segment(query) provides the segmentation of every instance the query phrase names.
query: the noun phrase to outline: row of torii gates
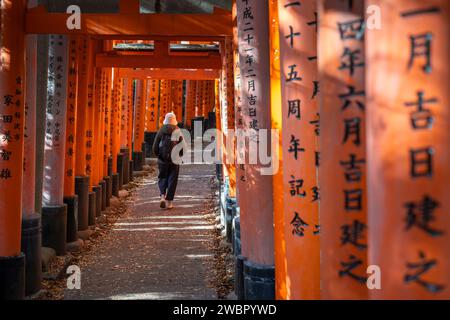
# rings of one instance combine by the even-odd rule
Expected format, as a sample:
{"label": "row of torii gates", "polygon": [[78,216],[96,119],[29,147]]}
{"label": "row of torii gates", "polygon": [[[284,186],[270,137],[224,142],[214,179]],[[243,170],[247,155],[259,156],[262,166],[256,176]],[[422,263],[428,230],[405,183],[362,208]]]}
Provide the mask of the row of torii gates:
{"label": "row of torii gates", "polygon": [[[261,165],[222,164],[221,205],[226,226],[233,217],[236,264],[235,282],[239,299],[320,299],[450,299],[450,227],[450,145],[448,83],[449,2],[445,0],[375,0],[359,1],[337,0],[234,0],[232,13],[218,8],[211,14],[139,14],[139,1],[120,0],[120,13],[82,13],[81,29],[70,30],[66,27],[67,13],[50,13],[23,0],[1,1],[0,141],[0,298],[20,298],[40,290],[40,241],[64,255],[65,245],[95,222],[95,216],[108,205],[108,198],[132,178],[131,170],[143,165],[144,132],[155,133],[165,113],[173,110],[188,127],[192,118],[216,112],[217,126],[224,133],[220,143],[231,143],[230,129],[278,129],[279,170],[273,175],[261,175]],[[37,34],[48,34],[47,75],[37,74]],[[41,152],[36,144],[36,117],[45,112],[45,143]],[[42,184],[42,209],[38,214],[34,203],[40,180]],[[125,48],[138,40],[149,50],[133,51]],[[202,45],[199,51],[180,45],[180,40]],[[44,78],[47,84],[43,93],[35,88]],[[36,153],[44,152],[43,164],[36,163]],[[40,107],[35,101],[46,94],[46,103]],[[40,165],[43,177],[34,183]]]}

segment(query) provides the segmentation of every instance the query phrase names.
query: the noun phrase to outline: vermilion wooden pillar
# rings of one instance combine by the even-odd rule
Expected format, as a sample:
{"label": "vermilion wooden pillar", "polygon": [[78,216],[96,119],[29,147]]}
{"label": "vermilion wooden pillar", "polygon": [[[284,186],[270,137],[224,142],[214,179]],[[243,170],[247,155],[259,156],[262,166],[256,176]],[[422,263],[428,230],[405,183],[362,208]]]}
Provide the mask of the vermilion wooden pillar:
{"label": "vermilion wooden pillar", "polygon": [[[86,149],[85,153],[86,167],[86,174],[90,176],[89,187],[90,192],[92,191],[92,187],[94,183],[93,166],[93,154],[94,150],[93,146],[94,134],[94,117],[95,107],[94,109],[95,101],[95,89],[94,85],[95,77],[95,68],[93,63],[89,65],[88,74],[87,98],[86,119],[86,130],[85,134],[86,140]],[[94,59],[95,49],[95,45],[96,45],[94,40],[89,40],[90,42],[89,49],[88,53],[90,56],[89,60]]]}
{"label": "vermilion wooden pillar", "polygon": [[170,108],[170,99],[171,101],[170,92],[170,80],[161,80],[160,97],[160,111],[159,122],[159,126],[162,126],[164,119],[166,114],[171,111]]}
{"label": "vermilion wooden pillar", "polygon": [[[240,214],[242,249],[242,255],[247,258],[244,264],[245,294],[247,299],[259,299],[266,298],[271,299],[275,297],[273,224],[272,175],[263,175],[260,171],[263,167],[258,160],[257,164],[245,164],[242,178],[245,182],[246,194],[251,197],[258,197],[257,201],[253,198],[240,204]],[[247,141],[256,139],[252,130],[271,129],[270,114],[270,91],[268,15],[269,1],[250,0],[247,2],[237,1],[237,8],[241,78],[242,116],[243,126],[250,136]],[[244,155],[249,156],[248,143]],[[254,61],[249,60],[248,56],[258,57]]]}
{"label": "vermilion wooden pillar", "polygon": [[[134,115],[134,103],[133,105],[134,90],[135,86],[134,85],[134,80],[131,78],[129,78],[127,91],[128,95],[127,99],[128,99],[128,120],[127,141],[127,146],[129,150],[129,158],[131,162],[133,149],[132,147],[133,143],[133,139]],[[132,176],[130,176],[131,180]]]}
{"label": "vermilion wooden pillar", "polygon": [[198,82],[197,80],[196,95],[196,100],[195,113],[195,117],[199,117],[203,116],[204,96],[204,82],[203,80],[199,80]]}
{"label": "vermilion wooden pillar", "polygon": [[67,96],[68,54],[68,42],[66,37],[61,35],[49,35],[48,69],[47,97],[44,154],[43,189],[42,194],[42,238],[43,246],[53,248],[58,256],[66,253],[66,243],[67,205],[63,202],[64,194],[64,159],[65,155]]}
{"label": "vermilion wooden pillar", "polygon": [[192,119],[195,115],[195,109],[197,92],[196,91],[197,87],[196,80],[188,80],[186,86],[186,107],[185,124],[190,128]]}
{"label": "vermilion wooden pillar", "polygon": [[25,41],[24,28],[25,1],[2,3],[0,14],[2,19],[1,24],[2,58],[0,66],[0,92],[2,99],[0,106],[0,220],[0,284],[0,299],[23,299],[25,290],[25,260],[21,250],[22,187],[23,167],[23,150],[24,116],[25,110],[24,106],[25,74]]}
{"label": "vermilion wooden pillar", "polygon": [[94,88],[95,86],[94,99],[95,103],[94,122],[94,154],[93,154],[95,162],[94,161],[95,185],[97,186],[103,178],[103,173],[100,169],[100,165],[102,158],[102,148],[103,150],[102,141],[102,134],[101,126],[103,122],[102,97],[101,93],[102,91],[102,68],[95,68],[95,81]]}
{"label": "vermilion wooden pillar", "polygon": [[[205,111],[205,116],[208,117],[208,114],[213,111],[213,110],[215,106],[215,81],[213,80],[207,80],[206,84],[207,86],[207,93]],[[233,65],[232,65],[228,68],[233,68]],[[234,120],[234,115],[233,118]]]}
{"label": "vermilion wooden pillar", "polygon": [[[104,119],[105,115],[104,100],[104,70],[101,68],[96,68],[95,75],[95,109],[96,111],[94,115],[94,132],[95,136],[94,140],[95,150],[94,156],[95,160],[95,170],[94,168],[96,182],[95,186],[96,196],[96,215],[100,215],[102,211],[106,209],[106,200],[107,186],[104,180],[103,164],[104,152]],[[98,48],[102,48],[104,43],[100,42],[98,44]]]}
{"label": "vermilion wooden pillar", "polygon": [[419,1],[415,0],[380,1],[370,0],[366,5],[374,5],[381,10],[381,30],[367,30],[367,100],[368,174],[369,264],[379,266],[381,273],[381,290],[370,290],[370,297],[377,299],[450,299],[450,258],[449,254],[450,232],[450,151],[449,66],[449,2],[442,0]]}
{"label": "vermilion wooden pillar", "polygon": [[[112,164],[113,180],[118,173],[118,162],[117,156],[120,150],[120,129],[121,107],[121,99],[122,83],[122,79],[118,78],[117,68],[113,68],[113,75],[114,78],[113,83],[113,89],[111,105],[111,141],[111,150]],[[115,184],[114,179],[112,184]],[[118,186],[116,190],[118,193]]]}
{"label": "vermilion wooden pillar", "polygon": [[[95,68],[93,78],[94,76],[93,84],[94,88],[93,97],[93,107],[94,111],[93,120],[93,133],[92,146],[93,150],[92,155],[92,171],[93,185],[92,190],[95,194],[95,208],[94,212],[96,217],[100,216],[103,204],[103,190],[107,188],[103,184],[103,173],[100,164],[102,160],[102,134],[101,126],[103,117],[102,116],[102,98],[101,94],[102,72],[102,68]],[[94,53],[96,53],[101,51],[103,47],[102,41],[98,40],[95,42]]]}
{"label": "vermilion wooden pillar", "polygon": [[[278,162],[279,169],[273,176],[273,195],[274,217],[274,246],[275,268],[275,287],[276,299],[286,299],[287,295],[286,290],[286,262],[285,223],[283,199],[284,199],[283,186],[282,149],[282,140],[281,136],[278,143],[278,159],[274,159]],[[271,116],[272,128],[278,130],[280,136],[282,132],[282,125],[283,121],[282,117],[281,94],[280,71],[279,17],[278,12],[278,0],[270,0],[269,5],[269,21],[270,43],[270,63],[271,93]]]}
{"label": "vermilion wooden pillar", "polygon": [[69,44],[68,74],[67,77],[67,103],[66,120],[65,153],[64,166],[65,164],[64,179],[64,202],[67,206],[67,241],[68,243],[76,241],[78,237],[77,233],[78,229],[78,197],[75,193],[75,156],[77,148],[76,147],[76,131],[77,105],[78,101],[77,97],[78,89],[78,41],[76,36],[70,36],[68,40]]}
{"label": "vermilion wooden pillar", "polygon": [[77,148],[75,154],[75,192],[78,197],[78,230],[82,231],[87,230],[88,226],[89,210],[89,177],[86,171],[86,145],[87,139],[86,135],[87,123],[88,97],[89,70],[92,68],[92,57],[89,53],[91,49],[91,42],[88,37],[84,36],[79,39],[78,56],[78,83],[76,125],[76,146]]}
{"label": "vermilion wooden pillar", "polygon": [[121,113],[120,136],[120,145],[122,149],[124,149],[128,148],[128,124],[129,118],[128,120],[129,112],[128,97],[129,83],[130,79],[126,78],[125,78],[121,81],[123,81],[123,89],[121,99],[121,106],[122,104]]}
{"label": "vermilion wooden pillar", "polygon": [[[229,38],[225,39],[223,49],[223,56],[222,85],[223,94],[222,107],[222,118],[224,122],[222,125],[223,143],[222,152],[223,150],[224,172],[224,176],[226,176],[228,184],[228,196],[232,198],[236,198],[236,173],[235,150],[235,112],[234,89],[233,61],[234,57],[233,44],[233,39]],[[205,80],[204,98],[207,102],[203,105],[207,108],[210,100],[209,84]]]}
{"label": "vermilion wooden pillar", "polygon": [[[320,91],[319,97],[320,105],[320,151],[319,164],[320,208],[321,282],[323,299],[367,299],[366,273],[367,263],[367,223],[366,219],[367,205],[366,183],[365,96],[365,65],[363,29],[364,3],[335,0],[321,0],[319,4],[319,27],[318,56]],[[302,221],[309,225],[308,230],[314,226],[315,221],[309,221],[305,217]],[[303,73],[304,68],[298,63],[295,70]],[[301,221],[297,219],[297,224],[301,229],[305,227]],[[300,136],[299,148],[303,148],[303,141]],[[316,121],[316,118],[307,118],[308,122]],[[300,152],[299,157],[304,156],[305,152]],[[303,218],[300,211],[298,217]]]}
{"label": "vermilion wooden pillar", "polygon": [[88,223],[90,226],[95,225],[96,209],[96,192],[93,187],[97,184],[95,169],[95,139],[96,141],[94,125],[95,127],[95,118],[94,113],[96,112],[95,103],[96,105],[95,96],[96,98],[95,89],[95,60],[95,56],[98,51],[98,41],[90,39],[89,51],[88,52],[91,63],[88,72],[88,93],[86,115],[86,130],[85,134],[86,140],[85,158],[86,162],[86,175],[89,176],[89,191],[88,198],[89,196],[88,215]]}
{"label": "vermilion wooden pillar", "polygon": [[219,85],[219,79],[215,79],[214,82],[214,106],[215,110],[218,110],[220,107],[220,102]]}
{"label": "vermilion wooden pillar", "polygon": [[142,151],[142,145],[144,140],[145,120],[146,101],[147,95],[147,89],[146,91],[148,80],[142,80],[138,87],[139,91],[137,94],[141,96],[140,97],[139,104],[136,105],[139,109],[136,110],[136,114],[135,137],[135,151]]}
{"label": "vermilion wooden pillar", "polygon": [[[104,142],[103,148],[104,152],[103,163],[103,169],[105,180],[107,183],[109,191],[111,190],[112,180],[112,170],[111,172],[112,167],[109,166],[109,162],[112,161],[111,156],[111,133],[112,111],[112,102],[113,104],[112,95],[112,76],[113,72],[112,68],[105,68],[105,83],[104,87],[105,91],[104,94],[105,104],[104,133],[103,143]],[[108,191],[108,196],[112,195]],[[108,204],[108,198],[107,201]]]}
{"label": "vermilion wooden pillar", "polygon": [[67,197],[73,197],[75,194],[75,171],[76,135],[77,95],[78,81],[78,49],[78,42],[76,36],[71,36],[69,39],[69,61],[67,87],[68,85],[67,94],[67,111],[66,115],[67,119],[66,128],[66,142],[65,165],[64,196]]}
{"label": "vermilion wooden pillar", "polygon": [[[35,183],[36,175],[36,93],[37,71],[37,35],[26,35],[26,85],[25,93],[26,98],[25,109],[24,146],[23,175],[22,190],[22,230],[21,249],[25,255],[26,259],[26,264],[25,268],[26,272],[25,282],[26,286],[25,293],[27,296],[38,292],[41,288],[42,271],[41,262],[41,233],[39,227],[41,223],[41,215],[36,212],[35,203],[36,187]],[[28,1],[28,9],[37,6],[37,1]]]}
{"label": "vermilion wooden pillar", "polygon": [[291,2],[284,0],[279,0],[278,4],[280,19],[280,45],[281,101],[283,128],[282,134],[283,158],[284,215],[287,277],[287,292],[286,299],[320,299],[320,229],[318,212],[319,192],[317,177],[316,155],[318,151],[317,142],[319,134],[319,119],[317,103],[317,85],[318,81],[317,66],[317,0],[309,0],[287,6]]}
{"label": "vermilion wooden pillar", "polygon": [[177,121],[182,121],[182,98],[183,82],[179,80],[172,80],[171,83],[171,109],[174,113],[176,115]]}
{"label": "vermilion wooden pillar", "polygon": [[[135,171],[141,171],[144,164],[145,158],[142,151],[143,137],[144,133],[145,121],[146,90],[147,80],[136,80],[136,93],[134,105],[135,105],[135,113],[134,132],[133,155],[133,165]],[[170,83],[167,87],[167,91],[170,92]]]}
{"label": "vermilion wooden pillar", "polygon": [[147,107],[146,114],[146,121],[145,130],[148,132],[157,132],[157,117],[158,113],[159,95],[159,80],[150,80],[148,83]]}
{"label": "vermilion wooden pillar", "polygon": [[[26,35],[26,91],[25,114],[24,141],[24,166],[23,177],[24,181],[35,181],[36,151],[36,102],[37,60],[37,36],[33,35]],[[26,220],[36,218],[35,207],[35,183],[24,183],[22,186],[23,193],[22,194],[22,211],[23,219]]]}

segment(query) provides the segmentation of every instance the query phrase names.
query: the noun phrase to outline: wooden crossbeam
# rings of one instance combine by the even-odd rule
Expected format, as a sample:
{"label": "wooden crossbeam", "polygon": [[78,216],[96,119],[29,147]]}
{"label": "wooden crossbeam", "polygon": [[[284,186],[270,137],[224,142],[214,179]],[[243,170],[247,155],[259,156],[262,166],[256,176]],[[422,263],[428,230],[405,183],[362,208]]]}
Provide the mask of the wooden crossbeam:
{"label": "wooden crossbeam", "polygon": [[215,70],[201,69],[147,69],[135,70],[127,68],[121,68],[118,72],[118,76],[122,78],[143,79],[154,79],[177,80],[214,80],[220,78],[220,70],[216,69]]}
{"label": "wooden crossbeam", "polygon": [[207,56],[171,55],[157,56],[153,54],[139,54],[133,55],[129,54],[125,55],[119,54],[103,54],[105,53],[96,55],[96,66],[99,67],[135,68],[155,68],[178,69],[221,69],[221,58],[220,54],[211,54]]}
{"label": "wooden crossbeam", "polygon": [[90,35],[101,38],[112,39],[152,39],[189,40],[216,40],[222,37],[232,35],[232,20],[230,12],[222,10],[217,10],[212,14],[142,14],[138,12],[133,12],[129,9],[119,13],[81,13],[81,28],[71,30],[67,28],[66,23],[70,15],[65,13],[50,13],[42,6],[38,7],[27,11],[25,27],[27,34],[67,34]]}

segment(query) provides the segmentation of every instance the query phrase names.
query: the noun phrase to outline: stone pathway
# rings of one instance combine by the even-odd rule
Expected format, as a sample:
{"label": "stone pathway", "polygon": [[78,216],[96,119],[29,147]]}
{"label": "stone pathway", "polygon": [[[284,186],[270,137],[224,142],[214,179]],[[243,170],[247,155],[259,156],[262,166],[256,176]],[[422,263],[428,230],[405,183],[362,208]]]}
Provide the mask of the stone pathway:
{"label": "stone pathway", "polygon": [[179,182],[174,204],[175,208],[171,210],[159,209],[159,194],[156,177],[146,177],[129,199],[129,212],[120,218],[111,230],[96,247],[94,253],[87,258],[86,266],[81,266],[81,290],[65,290],[65,299],[214,299],[218,298],[215,289],[209,287],[208,283],[213,276],[212,263],[214,257],[211,247],[211,233],[214,227],[207,205],[212,196],[211,181],[214,174],[214,167],[207,165],[186,165],[181,168]]}

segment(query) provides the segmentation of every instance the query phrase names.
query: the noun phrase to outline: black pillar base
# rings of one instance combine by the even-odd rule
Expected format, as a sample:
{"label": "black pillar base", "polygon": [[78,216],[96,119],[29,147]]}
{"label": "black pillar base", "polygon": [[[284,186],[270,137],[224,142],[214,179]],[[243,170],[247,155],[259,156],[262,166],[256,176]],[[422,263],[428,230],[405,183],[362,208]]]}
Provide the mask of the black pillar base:
{"label": "black pillar base", "polygon": [[89,192],[89,220],[88,222],[89,226],[95,226],[96,218],[96,193],[94,192]]}
{"label": "black pillar base", "polygon": [[78,197],[78,231],[82,231],[87,230],[88,226],[89,208],[89,176],[77,176],[75,179],[75,193]]}
{"label": "black pillar base", "polygon": [[101,211],[102,193],[102,189],[101,185],[96,185],[98,186],[93,186],[93,191],[95,194],[96,205],[95,207],[96,211],[95,212],[95,216],[98,217],[101,215]]}
{"label": "black pillar base", "polygon": [[129,167],[129,149],[127,148],[123,148],[119,151],[123,154],[123,184],[125,184],[129,183],[130,179],[129,176],[130,172]]}
{"label": "black pillar base", "polygon": [[119,190],[122,189],[123,185],[124,177],[124,155],[123,153],[119,153],[117,156],[117,172],[119,179]]}
{"label": "black pillar base", "polygon": [[104,177],[104,180],[106,184],[106,193],[105,202],[105,206],[108,207],[110,206],[110,200],[112,196],[112,181],[111,176],[106,176],[108,177]]}
{"label": "black pillar base", "polygon": [[64,204],[60,206],[44,206],[42,209],[42,245],[45,247],[53,248],[58,256],[65,255],[66,251],[67,227],[67,206],[68,205]]}
{"label": "black pillar base", "polygon": [[66,242],[69,243],[74,242],[78,240],[78,233],[77,235],[78,227],[78,197],[79,196],[75,195],[72,197],[64,197],[64,202],[67,206],[67,237]]}
{"label": "black pillar base", "polygon": [[134,180],[133,174],[134,172],[134,161],[132,160],[130,160],[129,165],[129,180],[130,182]]}
{"label": "black pillar base", "polygon": [[232,232],[232,225],[234,216],[233,215],[233,208],[236,204],[236,198],[227,196],[226,197],[225,219],[226,236],[226,240],[230,243],[232,243],[232,237],[233,239]]}
{"label": "black pillar base", "polygon": [[233,227],[232,245],[232,249],[235,256],[239,256],[241,253],[241,243],[240,224],[240,218],[241,217],[238,216],[234,217],[233,222],[232,229]]}
{"label": "black pillar base", "polygon": [[0,300],[21,300],[25,298],[25,255],[21,253],[19,256],[11,257],[0,257]]}
{"label": "black pillar base", "polygon": [[25,275],[25,295],[28,296],[36,293],[41,290],[42,271],[41,252],[41,247],[42,243],[41,238],[41,221],[40,216],[36,214],[31,217],[27,217],[22,220],[22,230],[21,249],[26,258]]}
{"label": "black pillar base", "polygon": [[142,171],[143,169],[143,163],[144,161],[143,152],[133,152],[133,170],[136,171]]}
{"label": "black pillar base", "polygon": [[238,300],[244,300],[245,298],[244,283],[244,263],[246,259],[246,258],[240,255],[237,255],[235,259],[235,293],[237,297]]}
{"label": "black pillar base", "polygon": [[143,165],[145,165],[145,161],[147,150],[146,152],[147,147],[145,141],[144,141],[141,146],[141,150],[143,154],[142,156],[143,160]]}
{"label": "black pillar base", "polygon": [[101,197],[101,211],[102,211],[106,210],[106,206],[107,188],[107,184],[105,180],[101,180],[103,181],[100,181],[100,185],[102,190]]}
{"label": "black pillar base", "polygon": [[254,263],[247,260],[244,263],[244,284],[245,300],[275,300],[275,269],[273,265],[263,265]]}
{"label": "black pillar base", "polygon": [[112,161],[112,157],[111,155],[108,159],[108,176],[111,176],[112,174],[112,165],[113,165]]}
{"label": "black pillar base", "polygon": [[113,174],[112,177],[112,195],[118,197],[119,195],[119,175],[117,174]]}

